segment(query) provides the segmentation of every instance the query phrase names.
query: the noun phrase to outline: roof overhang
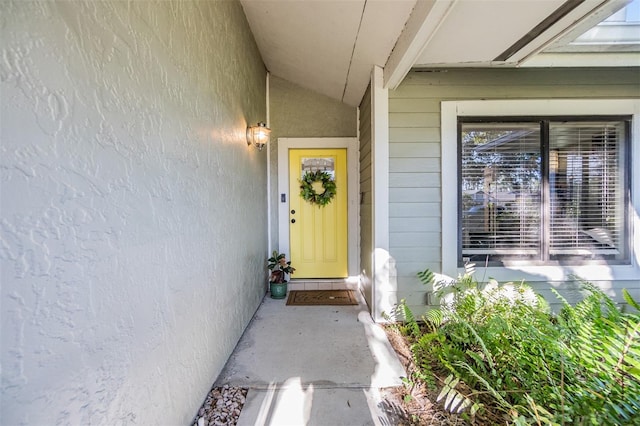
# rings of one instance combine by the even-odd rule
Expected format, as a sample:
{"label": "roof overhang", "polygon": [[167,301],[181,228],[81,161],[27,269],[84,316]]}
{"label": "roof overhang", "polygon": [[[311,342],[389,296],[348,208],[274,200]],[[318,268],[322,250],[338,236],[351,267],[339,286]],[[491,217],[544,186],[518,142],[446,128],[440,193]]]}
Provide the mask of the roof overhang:
{"label": "roof overhang", "polygon": [[610,62],[600,57],[589,60],[555,50],[627,4],[630,0],[241,0],[248,21],[268,70],[275,75],[353,106],[358,106],[369,83],[372,68],[376,65],[384,68],[385,87],[394,89],[412,68],[554,66],[581,66],[599,61],[597,65],[619,66],[640,65],[640,55],[637,51],[618,52],[608,56]]}
{"label": "roof overhang", "polygon": [[[522,66],[559,40],[566,43],[626,5],[631,0],[520,0],[506,1],[494,0],[480,1],[458,0],[439,0],[427,2],[419,2],[385,67],[385,82],[389,88],[396,88],[411,68],[468,67],[513,67]],[[634,59],[640,65],[639,55],[620,56],[617,61],[626,64]],[[571,58],[567,56],[563,61],[565,66],[570,66]],[[555,60],[560,61],[557,54]]]}

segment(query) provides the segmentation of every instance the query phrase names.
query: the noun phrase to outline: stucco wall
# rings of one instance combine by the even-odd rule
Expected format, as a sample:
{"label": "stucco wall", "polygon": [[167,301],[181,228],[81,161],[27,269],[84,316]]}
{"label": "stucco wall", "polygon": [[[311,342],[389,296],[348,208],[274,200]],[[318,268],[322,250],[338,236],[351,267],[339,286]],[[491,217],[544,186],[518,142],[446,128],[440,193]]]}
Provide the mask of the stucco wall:
{"label": "stucco wall", "polygon": [[238,1],[50,2],[0,2],[1,132],[1,199],[0,238],[2,350],[2,389],[1,424],[186,424],[191,420],[265,293],[266,224],[265,205],[266,154],[245,145],[245,124],[265,119],[265,70]]}
{"label": "stucco wall", "polygon": [[278,246],[277,235],[278,235],[277,204],[279,198],[277,192],[277,138],[353,137],[357,136],[357,108],[345,104],[339,101],[304,88],[276,76],[272,75],[270,79],[270,126],[272,130],[270,148],[271,165],[270,174],[271,178],[272,222],[272,244],[275,250]]}

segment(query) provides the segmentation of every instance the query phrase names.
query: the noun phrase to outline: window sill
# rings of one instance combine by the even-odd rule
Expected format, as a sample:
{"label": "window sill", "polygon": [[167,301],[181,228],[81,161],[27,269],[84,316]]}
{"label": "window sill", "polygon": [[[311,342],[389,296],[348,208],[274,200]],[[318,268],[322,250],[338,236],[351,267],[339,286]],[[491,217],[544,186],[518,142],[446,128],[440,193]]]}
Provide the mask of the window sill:
{"label": "window sill", "polygon": [[[491,266],[485,267],[480,264],[476,264],[476,278],[485,281],[492,277],[500,282],[519,281],[523,280],[530,283],[539,282],[567,281],[572,279],[572,277],[578,277],[591,282],[600,281],[625,280],[632,280],[637,281],[640,277],[640,268],[636,265],[629,264],[623,265],[601,264],[575,265],[533,265],[531,263],[518,265],[506,265],[501,267]],[[464,268],[457,268],[457,273],[464,273]]]}

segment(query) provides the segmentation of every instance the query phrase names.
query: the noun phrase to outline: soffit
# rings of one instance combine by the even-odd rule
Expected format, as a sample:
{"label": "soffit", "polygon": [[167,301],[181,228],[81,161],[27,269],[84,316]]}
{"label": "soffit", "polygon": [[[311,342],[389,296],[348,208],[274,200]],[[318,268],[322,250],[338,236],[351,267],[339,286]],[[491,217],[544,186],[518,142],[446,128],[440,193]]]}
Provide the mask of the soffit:
{"label": "soffit", "polygon": [[240,0],[266,67],[271,73],[294,83],[354,106],[358,105],[368,84],[373,65],[384,65],[415,4],[414,0]]}
{"label": "soffit", "polygon": [[[460,67],[536,66],[539,53],[559,42],[567,43],[632,0],[246,0],[240,0],[266,67],[272,74],[355,107],[359,104],[368,85],[373,65],[384,67],[385,86],[394,89],[411,68]],[[616,59],[610,56],[611,66],[630,64],[627,57]],[[558,18],[550,19],[558,10],[569,10]],[[525,40],[515,51],[509,48]],[[566,66],[579,66],[570,61]]]}
{"label": "soffit", "polygon": [[413,66],[422,66],[480,64],[491,62],[514,43],[525,35],[562,5],[565,0],[509,0],[488,0],[484,1],[462,1],[452,2],[446,15],[418,58]]}

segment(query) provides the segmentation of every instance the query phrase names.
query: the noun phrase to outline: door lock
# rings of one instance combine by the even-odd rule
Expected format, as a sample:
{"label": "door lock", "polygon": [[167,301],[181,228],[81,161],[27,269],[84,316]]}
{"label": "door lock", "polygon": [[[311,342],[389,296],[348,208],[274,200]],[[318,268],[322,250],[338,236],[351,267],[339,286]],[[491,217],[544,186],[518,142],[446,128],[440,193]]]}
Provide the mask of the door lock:
{"label": "door lock", "polygon": [[291,223],[295,223],[297,221],[295,219],[291,219]]}

